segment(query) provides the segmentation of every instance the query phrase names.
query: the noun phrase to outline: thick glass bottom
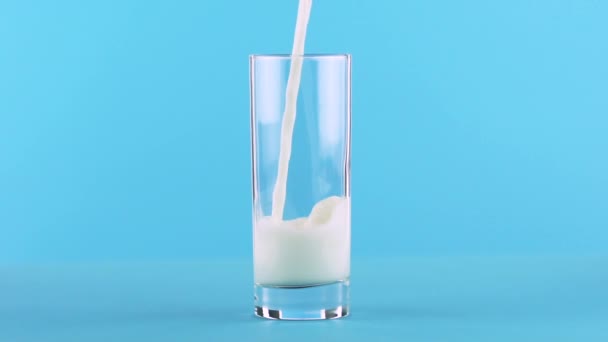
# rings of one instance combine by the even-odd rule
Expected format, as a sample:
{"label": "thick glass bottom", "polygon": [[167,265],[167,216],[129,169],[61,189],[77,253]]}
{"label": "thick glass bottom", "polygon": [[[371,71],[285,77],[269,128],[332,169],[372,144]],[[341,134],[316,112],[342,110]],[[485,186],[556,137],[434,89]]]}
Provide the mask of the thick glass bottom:
{"label": "thick glass bottom", "polygon": [[350,294],[350,285],[348,280],[331,283],[307,286],[265,286],[256,284],[254,288],[254,312],[257,316],[270,319],[291,320],[308,320],[331,319],[343,317],[349,315]]}

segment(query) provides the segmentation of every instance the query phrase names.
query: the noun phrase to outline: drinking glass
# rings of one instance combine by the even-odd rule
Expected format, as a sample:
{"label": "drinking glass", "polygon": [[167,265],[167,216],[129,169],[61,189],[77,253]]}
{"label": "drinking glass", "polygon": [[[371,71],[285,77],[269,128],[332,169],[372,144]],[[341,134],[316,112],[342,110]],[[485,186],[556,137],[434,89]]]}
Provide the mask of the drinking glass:
{"label": "drinking glass", "polygon": [[[347,54],[311,54],[302,56],[282,55],[250,55],[250,98],[253,200],[254,290],[254,313],[258,316],[274,319],[329,319],[349,315],[350,291],[349,293],[351,232],[350,165],[351,121],[351,56]],[[286,139],[284,125],[287,83],[292,63],[301,63],[301,78],[298,90],[292,140]],[[291,148],[287,172],[284,208],[281,215],[273,211],[273,194],[277,183],[280,155]]]}

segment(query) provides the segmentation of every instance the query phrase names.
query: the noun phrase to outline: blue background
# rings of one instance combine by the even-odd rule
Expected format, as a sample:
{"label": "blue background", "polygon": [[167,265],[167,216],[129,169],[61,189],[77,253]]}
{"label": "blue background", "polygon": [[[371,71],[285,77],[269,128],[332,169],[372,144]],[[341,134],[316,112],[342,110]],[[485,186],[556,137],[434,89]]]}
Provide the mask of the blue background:
{"label": "blue background", "polygon": [[[431,1],[314,1],[305,51],[353,54],[352,202],[353,206],[353,302],[361,304],[360,316],[331,325],[279,326],[278,335],[331,332],[338,338],[354,324],[373,336],[375,327],[414,338],[484,340],[496,333],[506,340],[534,340],[548,336],[590,341],[606,339],[600,323],[608,318],[607,259],[593,257],[608,251],[608,2],[599,0]],[[71,333],[40,325],[67,321],[80,327],[83,336],[125,340],[148,335],[147,341],[171,339],[171,331],[179,331],[195,340],[205,334],[195,329],[201,321],[181,321],[189,303],[201,310],[233,302],[234,312],[250,313],[251,179],[249,117],[248,54],[290,52],[297,1],[58,1],[2,0],[0,5],[0,265],[0,326],[10,341],[26,340],[21,333],[55,332],[55,340],[68,341]],[[373,257],[406,258],[390,292],[375,280],[396,275],[378,272],[380,263],[356,263]],[[229,278],[238,288],[209,281],[226,275],[220,260],[240,260],[243,278]],[[126,307],[149,310],[126,326],[107,323]],[[269,325],[244,318],[240,328],[262,339],[270,334]],[[535,314],[534,308],[578,313],[573,317],[522,319],[521,313]],[[140,272],[102,265],[124,262],[148,264]],[[90,323],[70,320],[84,312],[106,312]],[[202,312],[203,322],[231,329],[210,311]],[[70,304],[72,300],[90,301],[82,287],[97,295],[90,308]],[[144,270],[159,270],[152,277],[132,278]],[[522,304],[532,305],[532,310],[516,308],[523,290]],[[200,266],[182,266],[190,260],[205,260]],[[493,315],[481,309],[485,304],[501,314]],[[213,288],[216,300],[201,295]],[[69,268],[75,262],[98,266]],[[516,256],[509,261],[491,262],[503,256]],[[378,320],[381,315],[398,319]]]}
{"label": "blue background", "polygon": [[[221,1],[3,1],[0,9],[0,261],[136,259],[251,256],[251,196],[248,67],[248,53],[290,52],[297,1],[248,1],[236,3]],[[608,244],[608,83],[608,3],[601,1],[495,1],[316,1],[313,6],[306,48],[307,52],[347,52],[353,55],[353,254],[360,255],[531,253],[581,253],[606,251]]]}

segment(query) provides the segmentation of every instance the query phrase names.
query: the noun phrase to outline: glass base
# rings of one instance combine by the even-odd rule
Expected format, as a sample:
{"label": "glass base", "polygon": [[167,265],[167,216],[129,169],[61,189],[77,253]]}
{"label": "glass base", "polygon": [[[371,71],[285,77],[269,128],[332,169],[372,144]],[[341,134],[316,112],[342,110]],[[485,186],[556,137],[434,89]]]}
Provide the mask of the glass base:
{"label": "glass base", "polygon": [[257,316],[270,319],[291,320],[310,320],[331,319],[343,317],[349,315],[350,289],[350,285],[348,280],[325,284],[299,287],[295,286],[283,286],[279,287],[255,285],[254,290],[254,312]]}

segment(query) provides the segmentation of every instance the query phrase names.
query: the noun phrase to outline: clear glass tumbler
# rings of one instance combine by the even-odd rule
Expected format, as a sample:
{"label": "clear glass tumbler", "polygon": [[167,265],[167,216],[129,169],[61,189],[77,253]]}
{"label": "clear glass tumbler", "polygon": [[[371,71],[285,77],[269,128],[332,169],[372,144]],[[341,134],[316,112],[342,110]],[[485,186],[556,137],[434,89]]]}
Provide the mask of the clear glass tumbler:
{"label": "clear glass tumbler", "polygon": [[[349,312],[349,296],[351,228],[350,171],[351,109],[351,67],[350,54],[333,55],[324,54],[299,56],[283,55],[250,55],[251,134],[252,140],[254,278],[254,313],[262,317],[276,319],[328,319],[346,316]],[[295,109],[292,140],[286,139],[284,123],[288,77],[292,63],[301,63],[301,76]],[[275,189],[278,178],[285,181],[284,209],[277,211]],[[284,165],[284,176],[279,176],[280,160],[288,160]],[[280,157],[281,153],[290,154],[290,158]]]}

